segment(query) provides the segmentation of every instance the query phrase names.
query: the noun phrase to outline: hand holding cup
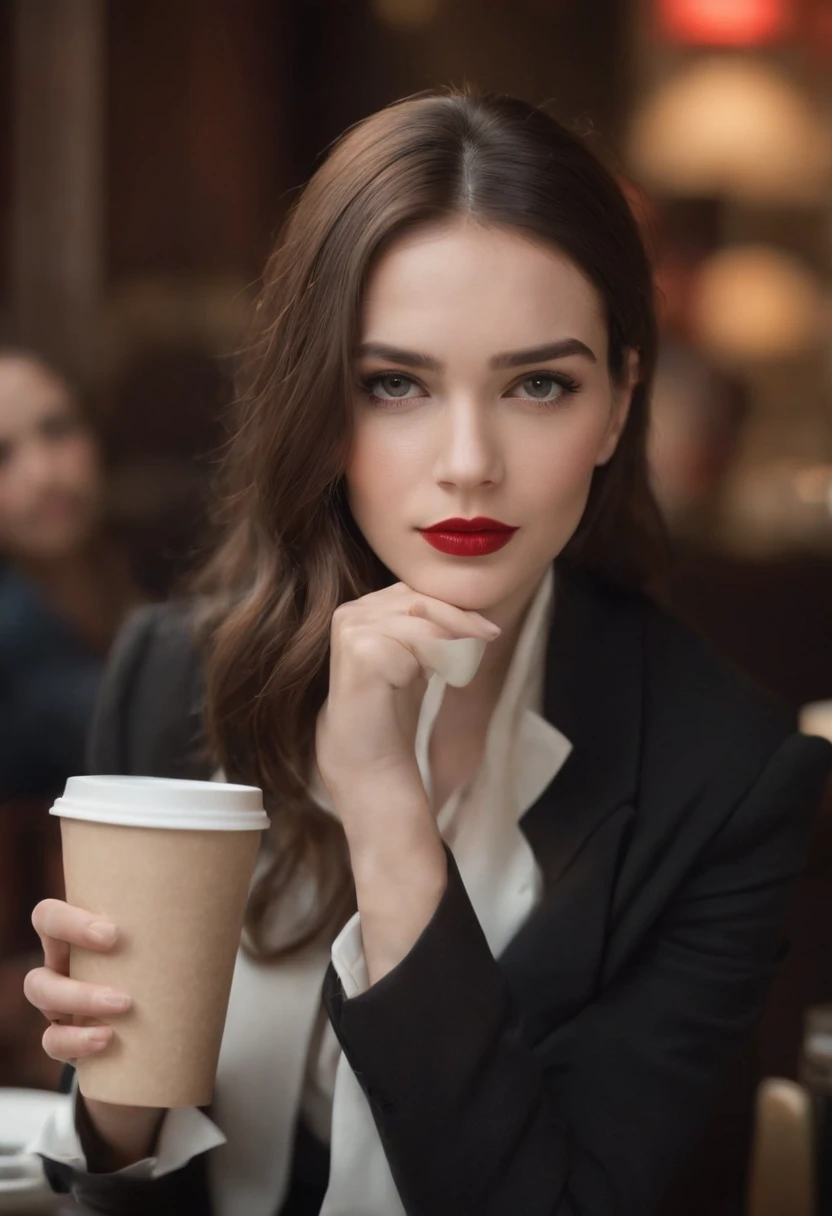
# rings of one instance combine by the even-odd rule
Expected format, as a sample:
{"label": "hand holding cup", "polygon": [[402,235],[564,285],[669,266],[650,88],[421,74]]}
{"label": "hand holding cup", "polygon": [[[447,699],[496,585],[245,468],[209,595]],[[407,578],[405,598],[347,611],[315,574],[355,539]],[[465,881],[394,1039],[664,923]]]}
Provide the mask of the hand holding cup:
{"label": "hand holding cup", "polygon": [[[44,954],[44,965],[29,972],[24,980],[24,992],[29,1002],[37,1008],[50,1023],[43,1036],[43,1049],[51,1058],[67,1063],[102,1050],[110,1043],[113,1033],[107,1019],[127,1012],[131,1004],[130,995],[120,990],[69,978],[70,946],[107,953],[115,944],[119,933],[116,926],[85,910],[56,899],[47,899],[38,904],[32,913],[32,923],[41,940]],[[83,1023],[75,1024],[74,1018],[83,1019]]]}
{"label": "hand holding cup", "polygon": [[[132,1002],[129,994],[117,989],[69,978],[70,946],[107,954],[119,940],[117,926],[85,910],[56,899],[47,899],[38,904],[32,913],[32,923],[43,945],[44,965],[29,971],[24,980],[24,995],[50,1023],[43,1035],[43,1048],[51,1058],[72,1064],[109,1046],[114,1035],[108,1020],[128,1011]],[[145,1106],[131,1106],[86,1099],[84,1104],[98,1142],[84,1145],[88,1158],[103,1160],[113,1169],[148,1155],[163,1111]]]}

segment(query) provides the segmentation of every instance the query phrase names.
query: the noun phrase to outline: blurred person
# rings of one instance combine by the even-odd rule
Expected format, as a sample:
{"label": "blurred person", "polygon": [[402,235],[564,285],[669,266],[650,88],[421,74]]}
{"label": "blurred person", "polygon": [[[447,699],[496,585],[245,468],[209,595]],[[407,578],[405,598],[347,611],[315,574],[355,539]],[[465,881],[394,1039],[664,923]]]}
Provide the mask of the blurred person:
{"label": "blurred person", "polygon": [[105,522],[105,477],[100,444],[72,386],[40,357],[23,351],[1,350],[0,355],[0,795],[4,797],[48,797],[60,789],[68,775],[85,771],[85,738],[107,650],[124,615],[139,600],[121,547]]}
{"label": "blurred person", "polygon": [[[810,814],[832,759],[829,743],[796,734],[794,716],[751,686],[652,599],[662,530],[646,472],[648,410],[657,343],[650,263],[622,191],[584,144],[542,112],[514,99],[449,91],[400,102],[355,126],[303,191],[269,263],[245,362],[221,505],[225,532],[190,601],[141,611],[125,630],[104,684],[91,750],[100,771],[235,780],[263,787],[273,817],[238,956],[212,1109],[155,1110],[73,1096],[72,1108],[43,1128],[37,1143],[53,1183],[100,1212],[208,1216],[618,1216],[651,1214],[699,1135],[725,1067],[754,1023],[776,966],[785,898],[804,857]],[[66,1063],[118,1048],[119,1017],[131,1010],[131,995],[69,979],[66,943],[107,955],[120,931],[92,911],[51,900],[34,909],[45,960],[26,977],[26,996],[46,1016],[45,1052]],[[429,658],[437,640],[482,642],[482,663],[466,687],[449,687]]]}
{"label": "blurred person", "polygon": [[46,816],[48,804],[70,775],[86,770],[86,736],[107,650],[124,615],[138,600],[121,548],[105,523],[105,478],[100,443],[69,381],[40,357],[25,351],[0,348],[0,1085],[43,1085],[54,1081],[52,1070],[44,1068],[37,1026],[19,999],[21,976],[31,964],[28,954],[37,940],[30,922],[31,900],[62,892],[59,835],[55,821]]}

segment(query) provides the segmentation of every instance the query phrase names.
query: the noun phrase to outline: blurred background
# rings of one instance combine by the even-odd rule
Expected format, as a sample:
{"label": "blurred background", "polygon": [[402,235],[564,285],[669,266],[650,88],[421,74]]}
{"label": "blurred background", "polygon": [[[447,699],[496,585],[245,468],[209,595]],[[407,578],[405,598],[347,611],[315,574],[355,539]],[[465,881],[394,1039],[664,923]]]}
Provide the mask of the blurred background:
{"label": "blurred background", "polygon": [[202,538],[207,483],[224,435],[222,413],[232,394],[232,361],[264,258],[285,211],[329,144],[345,127],[393,99],[431,85],[466,84],[518,94],[577,128],[621,178],[654,256],[664,334],[652,440],[654,476],[674,542],[670,597],[676,609],[761,682],[796,706],[832,697],[832,8],[830,0],[75,0],[0,0],[0,1085],[53,1085],[57,1071],[40,1051],[41,1022],[28,1016],[19,984],[36,948],[28,917],[38,897],[60,893],[59,850],[46,807],[67,774],[82,765],[79,748],[104,656],[120,619],[134,603],[171,595]]}

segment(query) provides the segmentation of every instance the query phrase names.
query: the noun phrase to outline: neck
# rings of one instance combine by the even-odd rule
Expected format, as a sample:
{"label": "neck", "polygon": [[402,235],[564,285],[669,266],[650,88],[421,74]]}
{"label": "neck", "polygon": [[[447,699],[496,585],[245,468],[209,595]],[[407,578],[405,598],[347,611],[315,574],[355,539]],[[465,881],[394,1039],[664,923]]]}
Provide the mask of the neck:
{"label": "neck", "polygon": [[433,785],[434,810],[438,810],[452,791],[471,778],[480,764],[490,721],[500,696],[528,610],[539,583],[536,579],[533,584],[518,590],[517,594],[494,610],[489,610],[487,616],[501,626],[502,632],[499,638],[487,646],[480,666],[473,680],[464,688],[446,687],[430,741],[429,754]]}
{"label": "neck", "polygon": [[520,588],[508,599],[484,615],[501,627],[502,632],[498,638],[487,646],[479,669],[469,688],[476,688],[481,692],[496,685],[498,694],[505,678],[530,606],[540,584],[542,575]]}

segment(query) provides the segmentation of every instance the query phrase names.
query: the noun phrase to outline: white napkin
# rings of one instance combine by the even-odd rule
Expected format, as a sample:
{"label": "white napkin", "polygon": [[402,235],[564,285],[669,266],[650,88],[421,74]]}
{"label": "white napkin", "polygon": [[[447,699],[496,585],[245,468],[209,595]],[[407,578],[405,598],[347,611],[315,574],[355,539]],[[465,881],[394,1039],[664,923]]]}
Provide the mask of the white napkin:
{"label": "white napkin", "polygon": [[459,688],[468,685],[476,674],[485,651],[487,641],[477,638],[464,637],[456,639],[427,639],[421,642],[415,647],[417,656],[424,665],[441,676],[448,685]]}

